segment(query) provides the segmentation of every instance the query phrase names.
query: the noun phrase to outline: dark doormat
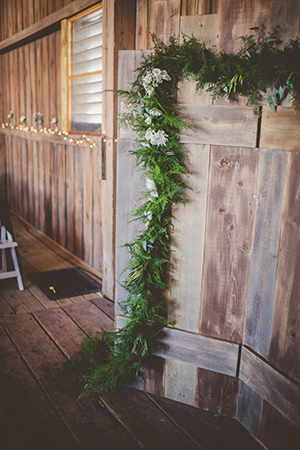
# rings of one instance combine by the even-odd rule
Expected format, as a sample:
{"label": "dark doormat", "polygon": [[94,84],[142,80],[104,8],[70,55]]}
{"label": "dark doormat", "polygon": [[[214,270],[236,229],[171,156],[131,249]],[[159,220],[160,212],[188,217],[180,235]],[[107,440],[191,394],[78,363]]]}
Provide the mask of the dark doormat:
{"label": "dark doormat", "polygon": [[43,272],[28,274],[28,279],[40,289],[46,296],[50,300],[59,300],[65,298],[77,296],[101,291],[101,285],[95,281],[85,273],[76,267],[69,269],[64,269],[53,271]]}

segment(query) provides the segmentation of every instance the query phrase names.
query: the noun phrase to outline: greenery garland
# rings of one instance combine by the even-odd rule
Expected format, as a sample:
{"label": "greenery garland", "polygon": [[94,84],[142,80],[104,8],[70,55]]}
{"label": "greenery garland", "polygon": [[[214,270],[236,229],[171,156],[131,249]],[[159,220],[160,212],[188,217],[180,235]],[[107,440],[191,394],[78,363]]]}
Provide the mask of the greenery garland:
{"label": "greenery garland", "polygon": [[138,135],[139,148],[132,152],[136,157],[137,163],[144,171],[146,190],[143,194],[143,204],[134,211],[134,217],[143,224],[143,230],[138,237],[126,245],[130,254],[130,260],[124,271],[128,274],[122,284],[129,295],[120,306],[127,317],[124,327],[114,333],[101,332],[94,335],[89,334],[83,341],[80,353],[69,360],[68,366],[84,385],[82,396],[114,390],[119,382],[125,382],[135,375],[143,375],[148,358],[156,347],[157,335],[167,324],[167,302],[165,297],[170,249],[169,233],[172,220],[172,208],[184,200],[185,151],[179,139],[181,129],[186,126],[179,117],[175,100],[176,87],[180,77],[195,78],[198,88],[207,88],[213,99],[226,95],[231,101],[237,95],[245,96],[257,115],[260,110],[261,102],[264,96],[272,110],[290,93],[295,107],[299,110],[300,100],[300,53],[297,41],[292,41],[282,48],[277,45],[276,36],[265,36],[264,29],[260,28],[257,35],[242,38],[244,44],[242,50],[236,54],[217,53],[208,49],[194,38],[184,38],[181,45],[172,37],[168,46],[161,46],[154,42],[154,52],[145,58],[137,72],[136,80],[128,91],[120,92],[129,108],[120,121],[129,125]]}

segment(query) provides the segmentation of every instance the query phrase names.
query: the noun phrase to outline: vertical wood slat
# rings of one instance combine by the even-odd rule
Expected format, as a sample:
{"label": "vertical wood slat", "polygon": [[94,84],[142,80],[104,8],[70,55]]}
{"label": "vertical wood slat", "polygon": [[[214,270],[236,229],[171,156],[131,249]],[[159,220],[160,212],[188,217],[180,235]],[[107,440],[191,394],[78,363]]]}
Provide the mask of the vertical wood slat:
{"label": "vertical wood slat", "polygon": [[83,231],[84,253],[84,260],[91,264],[93,260],[93,219],[92,215],[93,205],[93,169],[91,172],[91,165],[92,161],[91,156],[91,149],[83,149],[83,153],[84,153],[82,162],[83,172]]}
{"label": "vertical wood slat", "polygon": [[58,205],[58,241],[62,246],[66,246],[66,205],[66,189],[65,176],[66,164],[65,157],[66,159],[65,149],[65,145],[56,145],[57,153],[57,171],[58,185],[57,189]]}
{"label": "vertical wood slat", "polygon": [[75,234],[75,253],[78,257],[83,258],[83,175],[82,171],[83,147],[78,147],[75,152],[75,159],[74,164],[75,170],[74,174],[75,190],[75,196],[76,200],[75,205],[75,224],[76,224],[74,232]]}
{"label": "vertical wood slat", "polygon": [[286,184],[284,204],[280,234],[280,242],[278,250],[278,271],[276,297],[273,325],[269,350],[267,359],[279,369],[292,378],[299,382],[300,376],[300,332],[299,321],[300,299],[299,293],[300,289],[299,273],[300,259],[300,184],[299,180],[300,160],[300,155],[296,153],[289,153],[288,158],[285,182]]}
{"label": "vertical wood slat", "polygon": [[170,322],[175,323],[176,327],[189,331],[199,332],[199,315],[201,291],[201,283],[204,245],[206,204],[209,166],[209,161],[210,147],[206,145],[189,144],[191,145],[184,145],[188,153],[188,174],[185,181],[188,188],[186,192],[187,204],[178,204],[173,213],[174,219],[171,234],[170,277],[170,305],[169,318]]}
{"label": "vertical wood slat", "polygon": [[44,149],[46,144],[42,142],[38,142],[38,153],[39,153],[38,157],[39,163],[38,162],[39,168],[39,209],[38,207],[39,213],[39,227],[38,227],[44,234],[46,230],[45,215],[45,181],[46,177],[45,166],[45,153]]}
{"label": "vertical wood slat", "polygon": [[101,191],[102,183],[101,179],[97,176],[98,172],[97,162],[99,154],[102,150],[101,143],[102,145],[102,139],[98,137],[97,148],[92,148],[93,159],[92,157],[93,177],[93,199],[94,197],[93,209],[93,267],[102,273],[103,268],[102,265],[102,253],[103,249],[102,234],[102,216],[101,195]]}
{"label": "vertical wood slat", "polygon": [[53,83],[52,79],[49,76],[49,43],[48,45],[49,37],[47,36],[42,39],[41,45],[42,47],[42,68],[41,72],[42,76],[41,83],[43,102],[43,109],[39,111],[44,112],[44,127],[49,128],[51,120],[50,113],[50,97],[49,93],[50,89],[49,85]]}
{"label": "vertical wood slat", "polygon": [[[179,40],[180,34],[180,10],[181,4],[180,0],[154,0],[149,3],[149,32],[153,33],[158,42],[162,42],[168,44],[171,36],[173,36]],[[151,43],[149,47],[152,47]]]}
{"label": "vertical wood slat", "polygon": [[57,179],[58,175],[57,170],[57,153],[55,144],[50,144],[50,152],[51,158],[50,156],[51,172],[51,198],[52,220],[52,227],[51,225],[52,233],[52,238],[58,243],[58,194],[57,189],[58,183]]}
{"label": "vertical wood slat", "polygon": [[70,252],[74,253],[74,237],[76,224],[74,210],[75,212],[75,193],[74,170],[74,153],[77,149],[73,147],[68,146],[66,149],[66,203],[67,207],[66,216],[66,227],[67,231],[66,242],[66,247]]}
{"label": "vertical wood slat", "polygon": [[203,273],[203,285],[200,316],[200,333],[209,336],[242,343],[243,336],[251,251],[252,251],[252,237],[256,199],[256,185],[257,181],[259,153],[258,149],[231,147],[212,146],[207,210]]}
{"label": "vertical wood slat", "polygon": [[45,232],[50,238],[52,235],[52,209],[51,188],[52,190],[51,181],[51,149],[50,151],[51,144],[47,143],[44,143],[44,167],[45,189]]}
{"label": "vertical wood slat", "polygon": [[150,36],[149,37],[148,24],[149,17],[148,13],[149,5],[149,0],[136,0],[136,33],[135,42],[136,40],[135,49],[138,50],[144,50],[148,49]]}
{"label": "vertical wood slat", "polygon": [[277,279],[280,235],[280,231],[287,160],[288,155],[285,151],[260,149],[258,192],[255,220],[253,244],[253,250],[251,260],[249,288],[247,306],[247,313],[244,343],[266,358],[269,348],[275,310],[276,284]]}

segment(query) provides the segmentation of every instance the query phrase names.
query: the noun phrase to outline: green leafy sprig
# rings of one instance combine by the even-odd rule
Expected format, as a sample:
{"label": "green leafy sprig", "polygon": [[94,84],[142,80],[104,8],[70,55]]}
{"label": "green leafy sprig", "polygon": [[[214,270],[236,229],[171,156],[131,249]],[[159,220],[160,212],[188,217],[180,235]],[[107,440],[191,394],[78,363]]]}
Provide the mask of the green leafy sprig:
{"label": "green leafy sprig", "polygon": [[139,148],[133,152],[139,167],[143,170],[146,188],[142,198],[144,203],[133,212],[134,219],[141,222],[144,230],[131,242],[126,244],[131,258],[123,272],[125,278],[122,282],[127,294],[127,299],[120,304],[126,317],[123,328],[114,333],[97,333],[84,339],[80,353],[68,362],[68,366],[77,371],[77,375],[84,387],[81,395],[85,396],[116,389],[117,383],[129,381],[135,375],[142,376],[147,365],[148,358],[157,346],[157,336],[168,323],[167,315],[168,303],[166,299],[168,266],[170,251],[169,233],[172,220],[173,205],[184,202],[184,182],[186,154],[180,139],[180,132],[186,125],[179,117],[176,105],[176,92],[178,80],[182,77],[195,79],[198,89],[206,88],[212,95],[213,101],[220,95],[232,100],[238,95],[246,97],[256,114],[260,112],[264,96],[273,111],[289,93],[292,97],[294,106],[299,110],[300,100],[300,51],[297,41],[292,41],[284,47],[279,46],[275,36],[265,36],[265,29],[255,29],[256,35],[243,37],[243,49],[235,55],[212,51],[194,38],[184,37],[182,45],[172,37],[168,46],[162,46],[154,41],[154,50],[149,56],[145,56],[137,73],[136,79],[128,91],[120,91],[129,110],[120,119],[121,124],[129,125],[138,135]]}

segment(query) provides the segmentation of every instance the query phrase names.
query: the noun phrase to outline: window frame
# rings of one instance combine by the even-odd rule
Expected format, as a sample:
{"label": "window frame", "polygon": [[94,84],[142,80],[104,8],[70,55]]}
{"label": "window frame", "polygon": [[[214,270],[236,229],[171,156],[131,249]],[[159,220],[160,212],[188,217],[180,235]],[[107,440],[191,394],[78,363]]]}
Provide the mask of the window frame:
{"label": "window frame", "polygon": [[101,2],[75,15],[68,19],[64,19],[61,23],[61,80],[62,118],[62,129],[72,134],[81,134],[101,136],[101,133],[90,132],[86,131],[73,131],[71,128],[71,84],[72,80],[81,77],[103,73],[103,70],[96,71],[77,75],[71,75],[71,27],[73,22],[83,16],[103,7]]}

